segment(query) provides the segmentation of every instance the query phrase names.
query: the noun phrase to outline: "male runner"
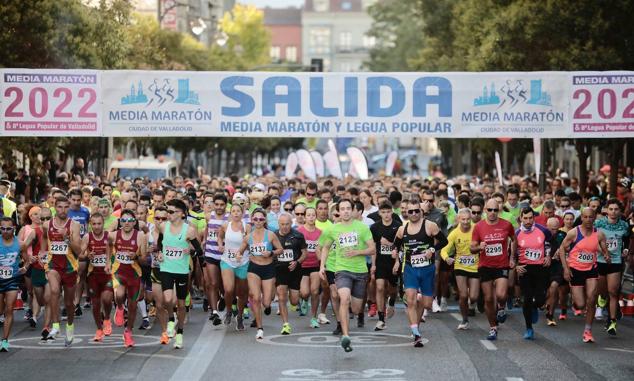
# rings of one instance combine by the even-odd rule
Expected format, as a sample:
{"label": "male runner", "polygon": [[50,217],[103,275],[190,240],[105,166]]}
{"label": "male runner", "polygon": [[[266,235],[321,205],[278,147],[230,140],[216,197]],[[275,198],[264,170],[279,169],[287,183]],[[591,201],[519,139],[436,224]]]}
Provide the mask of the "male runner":
{"label": "male runner", "polygon": [[220,261],[223,253],[219,251],[218,244],[218,233],[221,227],[227,222],[229,217],[226,212],[227,198],[222,194],[206,194],[204,197],[204,203],[214,207],[208,218],[205,236],[206,238],[203,269],[206,286],[206,294],[212,310],[209,318],[215,326],[220,325],[222,321],[218,312],[219,290],[221,282]]}
{"label": "male runner", "polygon": [[[74,188],[69,191],[68,196],[70,203],[70,207],[68,213],[68,217],[79,224],[80,232],[80,238],[83,238],[88,230],[88,228],[90,213],[89,209],[82,205],[83,196],[80,188]],[[78,276],[79,278],[74,299],[75,309],[75,316],[79,318],[83,314],[81,306],[81,297],[84,291],[86,280],[88,265],[87,259],[80,256],[78,263]]]}

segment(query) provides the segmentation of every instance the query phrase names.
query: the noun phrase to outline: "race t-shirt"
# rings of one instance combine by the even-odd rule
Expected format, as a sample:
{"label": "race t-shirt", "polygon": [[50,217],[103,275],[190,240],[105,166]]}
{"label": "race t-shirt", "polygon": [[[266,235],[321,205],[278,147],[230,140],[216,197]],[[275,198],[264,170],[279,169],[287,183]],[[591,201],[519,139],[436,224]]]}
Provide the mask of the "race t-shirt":
{"label": "race t-shirt", "polygon": [[497,268],[507,269],[509,264],[508,245],[508,238],[514,236],[515,233],[512,224],[501,218],[493,225],[489,225],[486,220],[482,220],[475,225],[472,235],[472,241],[479,242],[484,242],[486,245],[485,249],[480,251],[479,260],[479,267]]}
{"label": "race t-shirt", "polygon": [[283,250],[276,258],[276,266],[283,267],[288,267],[290,262],[298,260],[301,256],[302,250],[308,248],[303,234],[292,228],[289,233],[285,235],[281,235],[278,230],[276,234],[282,246]]}
{"label": "race t-shirt", "polygon": [[448,237],[448,244],[441,251],[441,256],[444,261],[453,254],[454,260],[454,270],[461,270],[475,273],[477,271],[479,260],[478,254],[471,254],[470,247],[474,226],[473,223],[467,232],[464,232],[458,227],[451,231]]}
{"label": "race t-shirt", "polygon": [[80,209],[76,210],[71,208],[68,211],[68,218],[78,223],[80,227],[80,237],[84,236],[88,230],[88,225],[90,217],[90,213],[88,209],[84,206],[80,206]]}
{"label": "race t-shirt", "polygon": [[547,243],[549,248],[550,246],[549,242],[553,236],[547,228],[539,224],[535,224],[528,230],[523,228],[517,229],[516,234],[518,242],[518,254],[519,264],[524,265],[531,264],[542,265],[545,259]]}
{"label": "race t-shirt", "polygon": [[320,237],[322,233],[321,229],[316,228],[312,232],[307,230],[303,225],[297,229],[303,235],[306,242],[307,252],[307,256],[302,264],[302,268],[314,268],[319,267],[320,263],[320,253],[317,251],[319,244]]}
{"label": "race t-shirt", "polygon": [[366,242],[372,240],[372,235],[369,228],[361,221],[354,220],[347,224],[339,223],[335,224],[324,232],[322,236],[324,244],[328,244],[337,243],[334,252],[336,259],[333,269],[329,269],[334,272],[343,271],[348,271],[354,273],[368,273],[365,256],[360,255],[349,257],[345,256],[345,253],[350,250],[363,250],[368,248]]}
{"label": "race t-shirt", "polygon": [[[394,247],[393,243],[397,232],[402,223],[399,219],[393,219],[390,225],[387,226],[383,224],[382,219],[372,225],[370,229],[376,248],[376,264],[393,264],[395,260],[391,257]],[[381,239],[382,237],[393,244],[386,245],[381,243]]]}
{"label": "race t-shirt", "polygon": [[[624,242],[627,242],[630,235],[630,231],[628,223],[622,220],[618,220],[615,224],[610,223],[607,218],[595,221],[594,226],[604,233],[606,240],[606,244],[611,258],[611,262],[615,264],[620,264],[622,261],[622,253],[624,248]],[[606,263],[603,256],[599,256],[597,260],[600,263]]]}

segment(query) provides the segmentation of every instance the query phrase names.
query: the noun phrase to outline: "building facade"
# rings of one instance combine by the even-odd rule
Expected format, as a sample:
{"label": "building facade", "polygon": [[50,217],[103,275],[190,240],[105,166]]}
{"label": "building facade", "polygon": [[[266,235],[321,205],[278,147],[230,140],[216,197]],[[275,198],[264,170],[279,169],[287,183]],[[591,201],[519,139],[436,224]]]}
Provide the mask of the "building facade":
{"label": "building facade", "polygon": [[301,9],[292,7],[279,9],[267,7],[263,9],[264,17],[264,23],[271,36],[271,61],[274,63],[301,63],[302,59],[302,24]]}
{"label": "building facade", "polygon": [[302,60],[305,65],[310,65],[311,60],[316,58],[323,59],[324,65],[324,71],[343,72],[359,71],[363,69],[363,62],[368,59],[369,51],[375,44],[374,38],[366,36],[366,32],[371,28],[372,20],[366,9],[378,0],[306,0],[302,14],[302,45],[303,49]]}

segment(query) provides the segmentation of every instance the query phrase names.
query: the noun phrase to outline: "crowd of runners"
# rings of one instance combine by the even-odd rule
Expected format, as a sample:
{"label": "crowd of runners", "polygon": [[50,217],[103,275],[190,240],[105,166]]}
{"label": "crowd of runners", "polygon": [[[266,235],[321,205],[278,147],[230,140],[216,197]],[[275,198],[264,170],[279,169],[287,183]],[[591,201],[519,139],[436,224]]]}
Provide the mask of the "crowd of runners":
{"label": "crowd of runners", "polygon": [[495,341],[511,307],[521,307],[526,327],[524,339],[534,340],[534,325],[543,314],[548,326],[556,327],[571,314],[586,316],[581,340],[593,343],[593,320],[605,320],[605,334],[616,335],[624,265],[632,262],[634,209],[630,177],[619,176],[614,199],[596,181],[583,193],[569,176],[550,178],[543,193],[533,179],[511,176],[503,187],[490,180],[461,177],[452,179],[432,178],[378,177],[368,180],[323,178],[316,181],[273,177],[222,178],[206,176],[198,179],[121,179],[111,184],[92,177],[74,179],[63,188],[51,188],[40,203],[16,202],[13,183],[0,180],[0,310],[3,333],[0,351],[8,351],[15,304],[19,294],[26,306],[25,318],[33,329],[41,329],[41,342],[63,339],[67,347],[73,344],[75,318],[91,308],[95,326],[94,342],[108,336],[121,333],[125,347],[135,346],[133,331],[160,325],[161,343],[183,349],[185,325],[194,297],[204,297],[203,307],[209,314],[209,324],[245,331],[248,319],[258,341],[264,338],[264,329],[280,329],[282,334],[292,334],[289,313],[305,316],[305,328],[324,329],[330,324],[345,351],[351,351],[350,326],[364,327],[366,317],[378,317],[374,330],[385,330],[398,302],[404,305],[414,347],[422,347],[421,326],[430,313],[446,311],[449,299],[457,298],[462,319],[457,330],[468,330],[470,317],[483,312],[490,326],[487,339]]}

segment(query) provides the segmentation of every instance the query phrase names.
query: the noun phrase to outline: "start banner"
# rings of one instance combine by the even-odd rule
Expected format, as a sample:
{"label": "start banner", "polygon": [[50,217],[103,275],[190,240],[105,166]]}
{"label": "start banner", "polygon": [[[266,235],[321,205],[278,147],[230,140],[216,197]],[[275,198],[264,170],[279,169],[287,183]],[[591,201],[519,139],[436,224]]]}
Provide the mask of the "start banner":
{"label": "start banner", "polygon": [[47,136],[114,136],[137,137],[185,136],[306,137],[329,137],[406,136],[446,138],[506,137],[519,138],[571,138],[584,137],[609,138],[634,136],[634,72],[497,72],[475,73],[460,72],[440,73],[308,73],[252,72],[109,71],[2,69],[0,87],[0,134],[7,136],[39,134]]}

